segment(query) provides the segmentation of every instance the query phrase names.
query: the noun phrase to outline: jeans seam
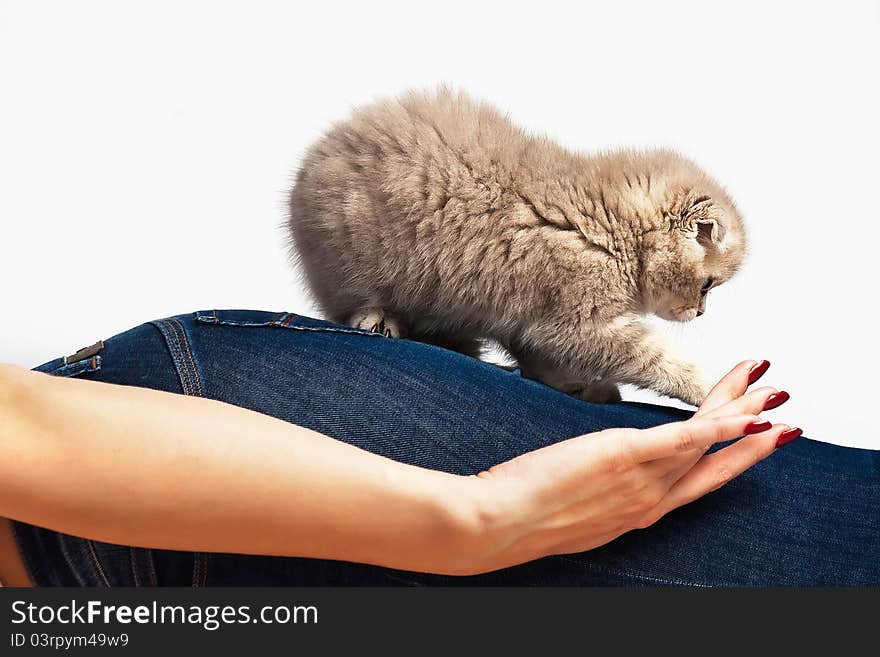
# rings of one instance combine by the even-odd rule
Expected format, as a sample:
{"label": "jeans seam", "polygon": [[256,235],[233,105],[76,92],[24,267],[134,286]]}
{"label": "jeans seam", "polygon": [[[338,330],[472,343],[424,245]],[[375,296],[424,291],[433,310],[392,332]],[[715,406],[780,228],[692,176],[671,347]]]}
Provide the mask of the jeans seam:
{"label": "jeans seam", "polygon": [[701,588],[712,588],[712,585],[702,583],[690,582],[682,580],[661,578],[627,571],[623,571],[594,564],[585,563],[562,555],[556,557],[565,562],[599,573],[623,577],[628,577],[656,583],[678,586],[683,586]]}
{"label": "jeans seam", "polygon": [[150,575],[149,582],[151,586],[158,586],[158,578],[155,566],[154,558],[152,549],[148,548],[144,549],[145,558],[147,559],[147,563],[149,567],[149,571]]}
{"label": "jeans seam", "polygon": [[[286,312],[276,313],[272,319],[264,321],[254,321],[225,318],[221,320],[218,316],[218,311],[214,310],[209,315],[204,311],[199,311],[195,313],[196,322],[217,326],[239,327],[246,328],[280,328],[303,331],[341,333],[373,337],[388,338],[384,334],[353,327],[339,326],[302,326],[292,322],[304,316]],[[173,319],[163,321],[178,321]]]}
{"label": "jeans seam", "polygon": [[138,587],[142,587],[142,582],[137,564],[137,555],[136,548],[130,546],[130,558],[132,574],[133,576],[134,586]]}
{"label": "jeans seam", "polygon": [[363,330],[342,328],[330,327],[309,327],[303,326],[289,325],[284,328],[299,331],[324,332],[329,332],[351,334],[368,337],[387,338],[384,334]]}
{"label": "jeans seam", "polygon": [[205,587],[207,584],[208,558],[208,553],[202,552],[196,552],[194,555],[194,563],[192,587]]}
{"label": "jeans seam", "polygon": [[181,350],[189,362],[192,369],[192,376],[196,386],[197,391],[196,396],[204,397],[204,394],[200,378],[185,331],[182,324],[176,320],[169,320],[175,332],[180,331]]}
{"label": "jeans seam", "polygon": [[144,548],[130,547],[130,558],[135,587],[154,587],[158,585],[158,580],[153,559],[152,549],[148,548]]}
{"label": "jeans seam", "polygon": [[89,586],[92,584],[86,581],[85,576],[80,569],[76,569],[76,560],[70,549],[68,542],[72,540],[84,543],[86,539],[82,539],[72,536],[58,533],[57,538],[60,550],[64,559],[77,581],[79,586]]}
{"label": "jeans seam", "polygon": [[179,338],[176,332],[167,320],[159,320],[153,323],[160,331],[169,350],[184,394],[191,395],[193,390],[190,373],[182,356],[179,343]]}
{"label": "jeans seam", "polygon": [[183,326],[176,319],[164,319],[152,322],[160,331],[171,354],[184,394],[195,396],[204,397],[202,382]]}
{"label": "jeans seam", "polygon": [[99,576],[102,581],[104,586],[109,588],[111,586],[109,580],[103,567],[101,564],[94,546],[94,542],[89,539],[82,539],[85,543],[87,551]]}

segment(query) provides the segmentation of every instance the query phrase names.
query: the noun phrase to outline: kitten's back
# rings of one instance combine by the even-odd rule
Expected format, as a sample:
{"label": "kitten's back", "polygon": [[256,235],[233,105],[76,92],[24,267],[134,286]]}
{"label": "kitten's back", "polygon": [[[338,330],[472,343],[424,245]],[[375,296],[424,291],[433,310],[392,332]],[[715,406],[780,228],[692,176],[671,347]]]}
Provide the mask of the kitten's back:
{"label": "kitten's back", "polygon": [[444,89],[427,93],[411,93],[399,99],[378,102],[355,111],[350,119],[337,124],[308,151],[290,196],[290,224],[294,249],[316,299],[331,318],[341,322],[356,308],[369,303],[413,303],[417,298],[425,305],[436,306],[451,281],[486,264],[460,251],[464,240],[488,239],[493,220],[525,151],[534,150],[532,140],[491,106],[475,102],[465,95]]}

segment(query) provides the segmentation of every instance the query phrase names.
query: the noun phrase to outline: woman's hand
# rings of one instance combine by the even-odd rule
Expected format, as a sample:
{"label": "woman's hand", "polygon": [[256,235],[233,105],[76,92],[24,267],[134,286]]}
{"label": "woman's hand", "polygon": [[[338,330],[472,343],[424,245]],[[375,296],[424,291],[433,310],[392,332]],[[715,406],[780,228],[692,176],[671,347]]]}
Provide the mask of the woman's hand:
{"label": "woman's hand", "polygon": [[[757,414],[782,404],[789,396],[768,386],[746,393],[747,386],[765,372],[768,362],[745,361],[733,369],[713,389],[693,418],[648,429],[612,429],[570,439],[523,455],[469,479],[474,494],[482,501],[483,537],[475,556],[474,573],[497,569],[548,555],[583,551],[608,543],[625,532],[650,526],[668,512],[717,489],[800,434],[800,430],[762,420]],[[742,437],[747,436],[711,454],[704,453],[714,444]]]}

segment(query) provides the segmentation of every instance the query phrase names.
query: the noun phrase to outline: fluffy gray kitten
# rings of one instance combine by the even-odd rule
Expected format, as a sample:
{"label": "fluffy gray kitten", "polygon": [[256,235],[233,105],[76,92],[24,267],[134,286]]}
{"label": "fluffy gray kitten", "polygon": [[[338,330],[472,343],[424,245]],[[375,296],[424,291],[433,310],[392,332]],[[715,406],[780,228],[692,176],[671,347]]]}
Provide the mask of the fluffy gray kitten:
{"label": "fluffy gray kitten", "polygon": [[589,401],[619,401],[618,383],[629,383],[698,405],[710,387],[696,366],[671,354],[639,319],[648,312],[673,321],[688,321],[704,313],[707,291],[729,279],[740,266],[746,250],[745,230],[733,202],[723,188],[689,160],[669,150],[616,152],[589,156],[569,152],[550,140],[527,135],[494,108],[442,88],[433,93],[413,93],[356,110],[349,120],[336,125],[308,151],[290,194],[290,228],[293,246],[316,300],[331,320],[397,337],[407,337],[478,356],[482,338],[495,339],[517,359],[524,375]]}

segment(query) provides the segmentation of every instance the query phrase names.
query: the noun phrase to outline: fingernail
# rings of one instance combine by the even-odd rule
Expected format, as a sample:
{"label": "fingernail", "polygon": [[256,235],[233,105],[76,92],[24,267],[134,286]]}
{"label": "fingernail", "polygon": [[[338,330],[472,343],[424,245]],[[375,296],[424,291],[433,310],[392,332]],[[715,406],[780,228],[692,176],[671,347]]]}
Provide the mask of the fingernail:
{"label": "fingernail", "polygon": [[782,432],[777,440],[775,447],[778,449],[790,443],[802,435],[802,429],[795,427]]}
{"label": "fingernail", "polygon": [[767,360],[762,360],[754,365],[749,372],[748,381],[749,385],[754,383],[764,375],[770,366],[770,362]]}
{"label": "fingernail", "polygon": [[763,408],[764,411],[771,410],[780,406],[790,399],[790,394],[785,391],[780,391],[770,395],[767,399]]}
{"label": "fingernail", "polygon": [[743,435],[749,435],[758,433],[769,430],[772,426],[771,422],[765,420],[763,421],[754,421],[745,426],[743,431]]}

